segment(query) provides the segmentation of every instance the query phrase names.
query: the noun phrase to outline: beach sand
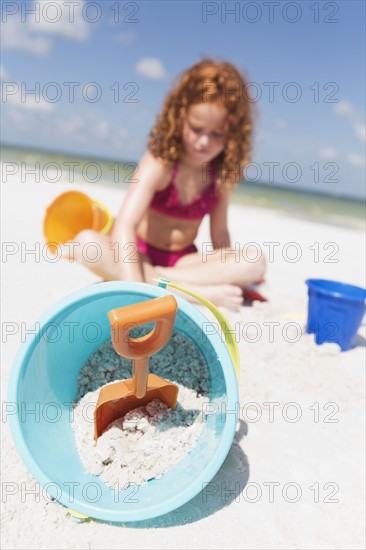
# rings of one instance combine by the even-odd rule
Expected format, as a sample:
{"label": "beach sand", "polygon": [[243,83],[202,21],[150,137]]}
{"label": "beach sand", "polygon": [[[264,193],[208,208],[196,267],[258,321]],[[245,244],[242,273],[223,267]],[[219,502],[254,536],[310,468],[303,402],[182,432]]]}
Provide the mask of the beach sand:
{"label": "beach sand", "polygon": [[[63,506],[46,500],[39,491],[31,495],[36,483],[16,451],[6,417],[2,424],[2,549],[164,548],[293,549],[364,548],[364,382],[365,326],[360,327],[358,347],[342,354],[334,343],[316,347],[312,336],[304,334],[308,293],[304,280],[311,277],[329,278],[364,286],[364,241],[362,231],[303,220],[277,211],[232,204],[229,213],[232,240],[241,244],[256,242],[268,252],[271,245],[274,251],[263,290],[271,302],[242,308],[240,312],[225,312],[238,332],[241,360],[240,419],[235,440],[225,462],[213,481],[218,489],[215,494],[198,496],[178,510],[157,519],[133,524],[113,525],[93,520],[78,524],[73,521]],[[2,186],[2,240],[13,254],[3,255],[2,318],[3,322],[2,371],[2,398],[6,400],[8,379],[14,357],[22,339],[22,328],[29,327],[49,306],[69,293],[95,282],[98,278],[81,267],[63,260],[53,263],[46,261],[43,254],[42,221],[46,207],[60,192],[77,188],[104,202],[115,215],[124,194],[119,189],[81,183],[22,182],[9,178]],[[208,241],[208,223],[205,219],[197,242]],[[297,262],[290,261],[300,249],[302,256]],[[25,249],[36,248],[36,253],[25,255]],[[5,334],[12,326],[15,334]]]}

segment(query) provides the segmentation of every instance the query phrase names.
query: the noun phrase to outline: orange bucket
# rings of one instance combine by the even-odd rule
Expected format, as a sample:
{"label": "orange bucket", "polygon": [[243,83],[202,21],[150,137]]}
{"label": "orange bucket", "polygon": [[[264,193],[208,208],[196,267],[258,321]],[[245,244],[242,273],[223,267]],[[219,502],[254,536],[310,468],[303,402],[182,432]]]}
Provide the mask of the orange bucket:
{"label": "orange bucket", "polygon": [[112,226],[113,218],[107,208],[101,203],[88,197],[88,195],[78,191],[68,191],[58,196],[47,209],[44,220],[43,229],[46,242],[51,252],[56,253],[58,245],[62,244],[68,241],[72,241],[79,232],[85,229],[91,229],[99,232],[103,234],[107,234]]}

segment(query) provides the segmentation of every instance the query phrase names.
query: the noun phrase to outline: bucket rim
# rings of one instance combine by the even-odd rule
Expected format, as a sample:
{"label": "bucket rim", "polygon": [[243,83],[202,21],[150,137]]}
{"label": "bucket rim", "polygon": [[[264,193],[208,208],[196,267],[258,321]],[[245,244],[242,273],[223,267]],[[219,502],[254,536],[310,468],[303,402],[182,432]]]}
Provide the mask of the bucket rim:
{"label": "bucket rim", "polygon": [[[366,289],[359,286],[329,279],[315,278],[310,278],[305,280],[305,284],[307,285],[309,290],[311,289],[320,294],[342,299],[342,300],[360,303],[365,303],[366,299]],[[334,285],[334,289],[328,288],[322,285]],[[353,295],[347,293],[347,291],[353,291]]]}
{"label": "bucket rim", "polygon": [[[71,498],[66,490],[61,489],[61,496],[57,495],[57,501],[68,508],[71,508],[94,519],[121,523],[128,522],[142,521],[155,518],[173,511],[188,502],[200,492],[205,483],[213,478],[221,467],[231,447],[235,435],[238,413],[227,414],[222,433],[222,442],[206,467],[180,493],[162,501],[139,509],[124,510],[104,508],[96,503],[88,502],[79,498]],[[86,301],[92,297],[96,298],[111,294],[117,294],[123,292],[138,294],[150,299],[171,294],[168,290],[148,283],[118,281],[120,282],[104,282],[87,286],[71,293],[52,304],[35,322],[37,330],[27,333],[25,340],[20,344],[14,359],[8,383],[8,399],[10,403],[18,403],[18,391],[20,375],[24,364],[32,354],[45,325],[71,306]],[[21,426],[19,414],[9,416],[9,422],[14,442],[22,460],[35,479],[39,481],[42,486],[55,483],[45,472],[28,448]],[[222,341],[217,330],[210,338],[221,363],[226,386],[231,389],[231,395],[227,395],[227,409],[230,413],[239,401],[238,384],[235,369],[228,348]],[[178,303],[178,307],[197,324],[208,321],[207,317],[184,298],[174,295]],[[53,496],[52,489],[48,492]],[[101,486],[105,484],[100,480]]]}

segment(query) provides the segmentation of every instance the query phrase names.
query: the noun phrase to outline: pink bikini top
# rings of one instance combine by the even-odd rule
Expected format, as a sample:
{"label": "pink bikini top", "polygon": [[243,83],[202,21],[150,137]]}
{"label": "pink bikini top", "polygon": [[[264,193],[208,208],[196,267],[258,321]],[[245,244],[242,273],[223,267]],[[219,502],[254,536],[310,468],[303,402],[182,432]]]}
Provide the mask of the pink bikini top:
{"label": "pink bikini top", "polygon": [[174,182],[178,168],[178,163],[175,163],[172,173],[172,178],[170,183],[164,190],[156,192],[150,204],[150,208],[168,216],[185,219],[200,219],[206,214],[211,212],[219,199],[219,195],[215,188],[215,182],[214,163],[210,162],[210,185],[189,204],[185,205],[181,204],[178,192]]}

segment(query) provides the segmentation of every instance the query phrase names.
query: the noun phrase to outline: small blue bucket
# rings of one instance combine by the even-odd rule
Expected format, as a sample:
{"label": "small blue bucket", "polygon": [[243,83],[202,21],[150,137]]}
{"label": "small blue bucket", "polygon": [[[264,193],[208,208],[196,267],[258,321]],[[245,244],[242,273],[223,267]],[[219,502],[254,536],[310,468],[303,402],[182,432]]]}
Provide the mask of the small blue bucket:
{"label": "small blue bucket", "polygon": [[10,377],[8,400],[18,407],[16,414],[9,415],[11,429],[18,451],[30,471],[51,496],[67,507],[86,516],[112,522],[126,522],[150,519],[167,513],[183,505],[199,493],[218,471],[230,450],[235,433],[238,414],[238,388],[234,366],[228,350],[220,335],[204,315],[183,298],[176,296],[178,307],[174,328],[188,336],[196,345],[204,357],[209,371],[210,393],[210,406],[203,429],[193,450],[178,464],[159,479],[154,479],[141,486],[124,488],[120,491],[109,487],[98,477],[85,473],[77,451],[70,418],[71,405],[76,395],[78,375],[89,356],[110,338],[109,310],[167,295],[168,290],[144,283],[111,282],[93,285],[73,293],[55,304],[39,319],[33,334],[28,333],[26,341],[19,349]]}
{"label": "small blue bucket", "polygon": [[306,331],[315,334],[315,340],[318,345],[326,342],[338,343],[342,351],[346,351],[354,347],[356,343],[357,332],[365,313],[365,309],[366,290],[360,287],[329,280],[321,279],[309,279],[305,281],[308,287],[308,317]]}

